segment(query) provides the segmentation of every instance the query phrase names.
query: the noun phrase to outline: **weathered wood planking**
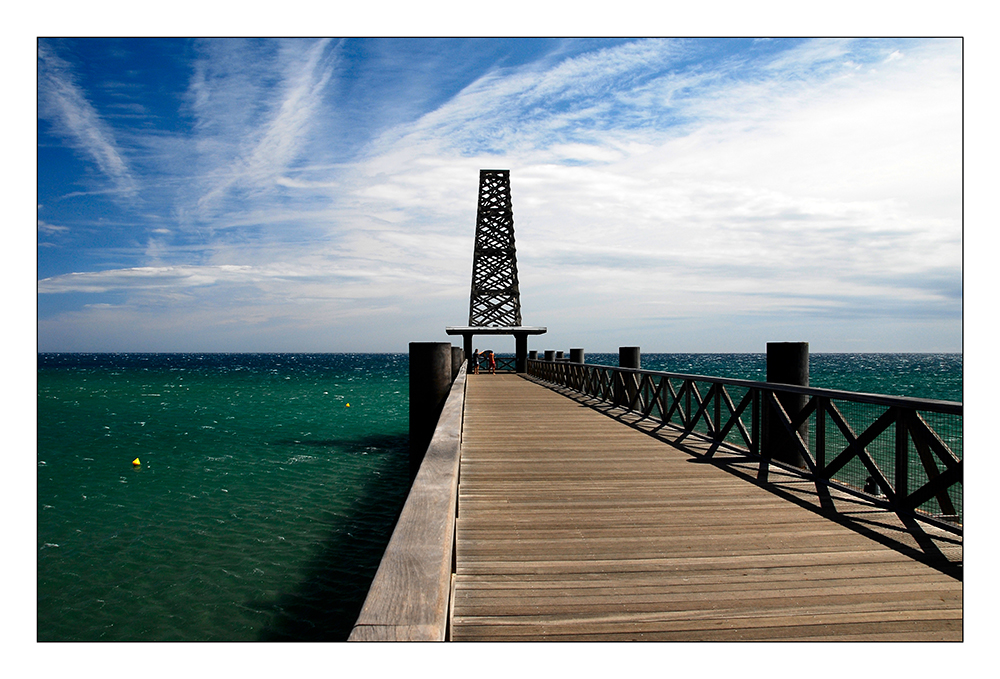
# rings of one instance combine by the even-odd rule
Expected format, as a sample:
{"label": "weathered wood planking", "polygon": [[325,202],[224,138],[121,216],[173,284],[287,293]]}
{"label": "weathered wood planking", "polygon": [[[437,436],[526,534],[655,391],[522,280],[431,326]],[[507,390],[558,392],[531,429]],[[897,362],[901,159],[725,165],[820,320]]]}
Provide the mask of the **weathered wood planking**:
{"label": "weathered wood planking", "polygon": [[354,641],[443,641],[446,635],[452,571],[455,518],[467,362],[456,377],[427,450],[349,640]]}
{"label": "weathered wood planking", "polygon": [[[796,498],[807,493],[795,481],[762,488],[736,467],[728,471],[517,375],[478,375],[468,379],[456,532],[456,572],[450,637],[455,640],[962,640],[962,582],[840,522],[835,522],[771,489]],[[885,532],[902,530],[880,515],[861,516],[865,525],[886,521]],[[872,509],[846,507],[860,516]]]}

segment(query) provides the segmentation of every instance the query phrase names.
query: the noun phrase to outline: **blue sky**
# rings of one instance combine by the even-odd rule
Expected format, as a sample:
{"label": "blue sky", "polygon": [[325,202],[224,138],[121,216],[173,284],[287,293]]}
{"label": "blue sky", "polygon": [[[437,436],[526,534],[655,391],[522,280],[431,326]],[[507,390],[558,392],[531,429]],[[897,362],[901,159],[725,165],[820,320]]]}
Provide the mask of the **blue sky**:
{"label": "blue sky", "polygon": [[645,351],[763,351],[767,340],[808,340],[813,351],[962,351],[962,42],[957,39],[365,39],[89,39],[43,39],[38,42],[37,257],[38,350],[45,351],[405,351],[408,341],[447,340],[442,328],[467,322],[479,168],[510,168],[524,323],[550,328],[531,348],[600,351],[638,344]]}

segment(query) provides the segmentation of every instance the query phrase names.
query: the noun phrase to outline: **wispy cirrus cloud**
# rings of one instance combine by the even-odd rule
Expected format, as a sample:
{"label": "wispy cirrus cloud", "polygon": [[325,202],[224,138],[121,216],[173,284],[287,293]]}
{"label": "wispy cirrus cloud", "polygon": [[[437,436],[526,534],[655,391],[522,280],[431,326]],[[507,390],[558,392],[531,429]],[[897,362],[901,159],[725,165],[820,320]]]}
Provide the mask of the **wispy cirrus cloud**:
{"label": "wispy cirrus cloud", "polygon": [[38,293],[80,292],[85,293],[99,293],[126,290],[136,291],[167,290],[213,285],[223,281],[251,282],[261,275],[251,267],[245,266],[224,265],[220,266],[156,266],[66,274],[38,280]]}
{"label": "wispy cirrus cloud", "polygon": [[49,235],[64,233],[69,231],[69,227],[51,224],[40,219],[37,219],[37,226],[39,233]]}
{"label": "wispy cirrus cloud", "polygon": [[70,64],[61,58],[45,42],[40,42],[38,48],[38,85],[39,115],[45,118],[79,151],[92,162],[112,184],[117,198],[122,199],[135,197],[139,190],[138,183],[116,142],[113,130],[102,118],[77,84]]}
{"label": "wispy cirrus cloud", "polygon": [[[472,82],[450,100],[413,123],[389,129],[372,147],[376,154],[389,147],[419,146],[430,140],[438,140],[442,148],[466,157],[478,154],[503,155],[562,144],[594,142],[604,144],[607,136],[637,128],[654,129],[667,111],[648,106],[645,90],[684,49],[679,41],[653,40],[633,42],[555,61],[515,67],[498,67]],[[671,74],[657,91],[661,104],[670,99],[670,91],[680,90],[700,80],[699,76]]]}
{"label": "wispy cirrus cloud", "polygon": [[[335,58],[327,38],[306,46],[297,40],[284,43],[273,53],[265,54],[265,64],[244,61],[251,50],[235,51],[240,45],[207,43],[206,49],[210,54],[197,64],[190,89],[193,110],[198,118],[196,143],[203,162],[208,164],[209,188],[197,200],[198,209],[208,212],[232,192],[255,196],[273,192],[275,188],[293,181],[285,176],[311,141],[309,134],[316,118],[322,111],[325,89],[333,74]],[[224,59],[217,59],[220,48],[226,52]]]}

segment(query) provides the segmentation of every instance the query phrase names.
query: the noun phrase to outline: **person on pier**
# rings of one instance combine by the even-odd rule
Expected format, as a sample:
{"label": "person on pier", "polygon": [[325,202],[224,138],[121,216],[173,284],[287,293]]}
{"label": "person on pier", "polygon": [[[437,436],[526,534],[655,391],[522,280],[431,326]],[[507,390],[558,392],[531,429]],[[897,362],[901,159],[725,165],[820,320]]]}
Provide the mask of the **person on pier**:
{"label": "person on pier", "polygon": [[479,374],[479,366],[480,352],[476,349],[475,349],[472,356],[473,374]]}

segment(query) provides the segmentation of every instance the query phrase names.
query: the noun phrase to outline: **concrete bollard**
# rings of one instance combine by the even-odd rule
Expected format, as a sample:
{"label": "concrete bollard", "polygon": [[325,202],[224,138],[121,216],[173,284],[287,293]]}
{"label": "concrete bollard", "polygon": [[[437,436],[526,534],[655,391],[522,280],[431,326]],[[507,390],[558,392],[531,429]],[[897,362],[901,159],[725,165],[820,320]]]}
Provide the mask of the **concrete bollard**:
{"label": "concrete bollard", "polygon": [[555,360],[563,360],[564,358],[564,351],[556,351],[555,354]]}
{"label": "concrete bollard", "polygon": [[464,348],[452,346],[451,349],[451,380],[453,383],[465,359]]}
{"label": "concrete bollard", "polygon": [[625,368],[630,368],[639,369],[641,366],[641,362],[640,347],[619,347],[619,366]]}
{"label": "concrete bollard", "polygon": [[[585,374],[583,368],[574,367],[568,370],[568,385],[572,388],[582,390],[585,379]],[[584,349],[580,348],[571,348],[569,362],[572,364],[585,364]]]}
{"label": "concrete bollard", "polygon": [[441,411],[449,393],[452,381],[452,345],[447,342],[410,342],[409,347],[409,425],[410,435],[409,442],[410,474],[411,480],[415,477],[431,440]]}
{"label": "concrete bollard", "polygon": [[[635,375],[629,374],[623,374],[623,380],[626,388],[623,393],[620,386],[616,383],[616,404],[627,407],[635,397],[638,387],[638,382]],[[619,367],[638,369],[641,367],[641,360],[640,347],[619,347]]]}
{"label": "concrete bollard", "polygon": [[547,361],[554,361],[555,355],[555,351],[553,350],[546,350],[544,353],[544,360]]}
{"label": "concrete bollard", "polygon": [[[801,386],[809,386],[809,342],[768,342],[766,346],[766,378],[768,382]],[[771,458],[801,468],[807,467],[796,444],[789,436],[783,425],[774,417],[772,408],[764,406],[763,411],[763,451],[769,454]],[[809,398],[805,395],[778,393],[778,400],[790,417],[794,418],[803,410]],[[808,442],[808,424],[804,423],[798,430],[804,441]]]}
{"label": "concrete bollard", "polygon": [[530,350],[528,353],[528,358],[531,360],[537,360],[538,358],[538,351],[536,350]]}

